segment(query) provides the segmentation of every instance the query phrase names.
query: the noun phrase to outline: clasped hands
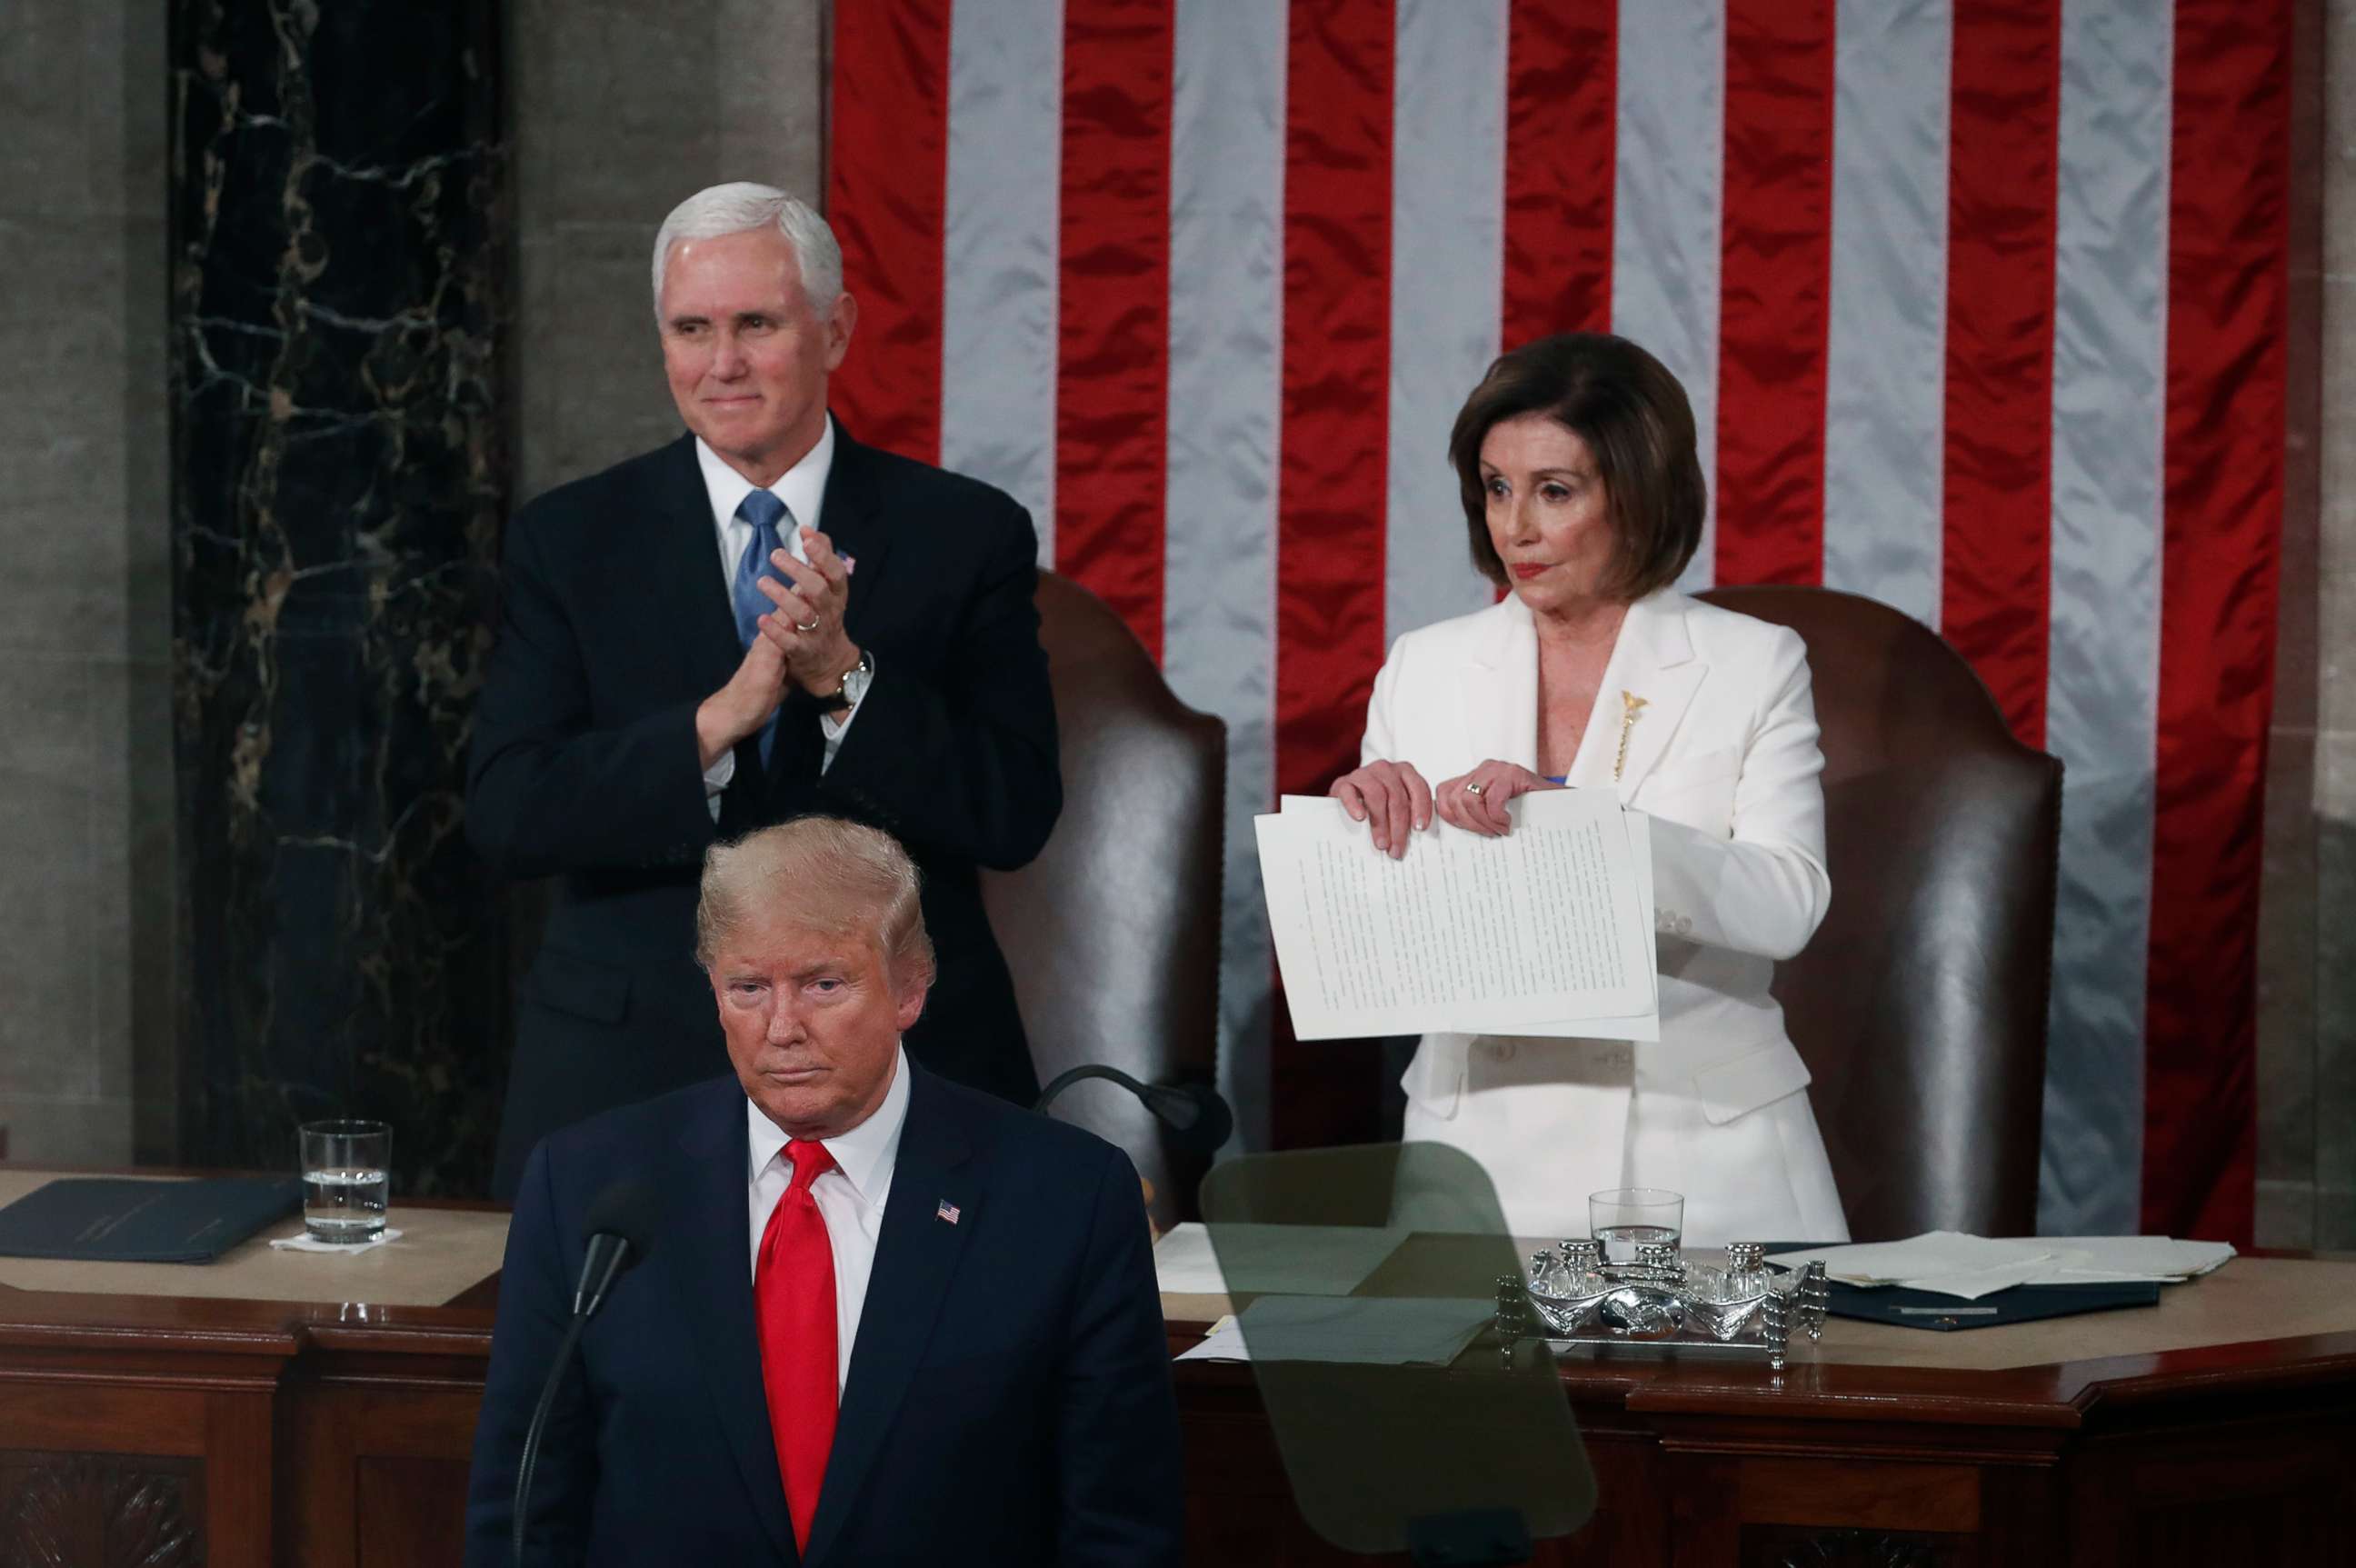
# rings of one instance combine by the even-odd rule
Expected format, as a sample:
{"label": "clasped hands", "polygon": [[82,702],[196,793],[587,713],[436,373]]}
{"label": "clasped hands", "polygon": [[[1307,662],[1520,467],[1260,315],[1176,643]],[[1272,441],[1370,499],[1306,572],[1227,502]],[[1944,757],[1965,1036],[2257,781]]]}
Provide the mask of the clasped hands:
{"label": "clasped hands", "polygon": [[758,632],[729,682],[698,706],[696,724],[701,766],[707,770],[739,741],[759,731],[787,696],[789,682],[817,696],[832,696],[845,672],[860,662],[860,650],[849,639],[843,620],[852,559],[836,553],[827,534],[804,526],[799,532],[809,560],[807,565],[783,548],[771,553],[771,566],[785,578],[764,574],[755,584],[776,607],[757,618]]}
{"label": "clasped hands", "polygon": [[1518,765],[1492,758],[1434,787],[1428,784],[1410,763],[1376,760],[1336,779],[1328,794],[1341,800],[1353,820],[1368,823],[1375,848],[1397,859],[1405,854],[1411,832],[1428,829],[1435,811],[1442,821],[1481,836],[1505,836],[1513,825],[1506,806],[1522,793],[1565,788]]}

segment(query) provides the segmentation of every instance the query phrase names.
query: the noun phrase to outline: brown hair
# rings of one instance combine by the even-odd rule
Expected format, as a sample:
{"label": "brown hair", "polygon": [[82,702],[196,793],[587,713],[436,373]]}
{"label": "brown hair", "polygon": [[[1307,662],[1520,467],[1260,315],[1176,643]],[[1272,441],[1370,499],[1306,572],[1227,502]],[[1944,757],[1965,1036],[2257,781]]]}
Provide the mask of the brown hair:
{"label": "brown hair", "polygon": [[1500,356],[1470,394],[1455,421],[1448,451],[1460,480],[1472,563],[1491,581],[1505,587],[1507,575],[1489,534],[1480,452],[1489,430],[1498,423],[1529,413],[1542,413],[1580,436],[1594,457],[1609,506],[1615,549],[1602,589],[1613,597],[1632,601],[1674,583],[1699,544],[1707,496],[1690,405],[1677,379],[1650,353],[1624,338],[1601,333],[1569,333],[1540,338]]}
{"label": "brown hair", "polygon": [[895,991],[932,982],[935,974],[935,953],[922,918],[919,874],[902,845],[882,831],[829,815],[806,815],[710,847],[705,856],[696,915],[696,959],[708,972],[723,945],[750,920],[782,918],[831,931],[871,930],[885,957]]}

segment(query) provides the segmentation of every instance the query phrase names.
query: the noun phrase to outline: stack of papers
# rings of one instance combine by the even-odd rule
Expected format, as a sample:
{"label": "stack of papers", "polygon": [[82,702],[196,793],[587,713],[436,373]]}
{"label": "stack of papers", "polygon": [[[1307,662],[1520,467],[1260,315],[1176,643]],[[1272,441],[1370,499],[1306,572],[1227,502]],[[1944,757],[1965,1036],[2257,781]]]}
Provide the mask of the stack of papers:
{"label": "stack of papers", "polygon": [[1162,1294],[1226,1295],[1234,1289],[1251,1294],[1347,1295],[1397,1249],[1408,1232],[1403,1228],[1250,1224],[1221,1224],[1215,1241],[1210,1226],[1186,1221],[1162,1237],[1153,1248],[1158,1286]]}
{"label": "stack of papers", "polygon": [[1571,789],[1526,793],[1510,806],[1515,827],[1503,838],[1482,837],[1435,820],[1397,860],[1373,847],[1367,828],[1331,798],[1284,797],[1278,813],[1255,819],[1264,888],[1284,989],[1297,1037],[1313,1039],[1440,1032],[1657,1041],[1659,1036],[1650,818],[1622,809],[1610,789]]}
{"label": "stack of papers", "polygon": [[2211,1271],[2236,1254],[2231,1244],[2144,1237],[1991,1239],[1950,1231],[1932,1231],[1902,1241],[1819,1248],[1775,1254],[1768,1261],[1794,1268],[1821,1258],[1829,1278],[1862,1287],[1890,1284],[1971,1300],[2018,1285],[2085,1284],[2137,1282],[2178,1283]]}
{"label": "stack of papers", "polygon": [[1454,1360],[1492,1320],[1496,1307],[1492,1300],[1394,1297],[1263,1296],[1254,1301],[1240,1317],[1222,1317],[1204,1341],[1182,1354],[1177,1359],[1294,1361],[1365,1365],[1445,1365]]}

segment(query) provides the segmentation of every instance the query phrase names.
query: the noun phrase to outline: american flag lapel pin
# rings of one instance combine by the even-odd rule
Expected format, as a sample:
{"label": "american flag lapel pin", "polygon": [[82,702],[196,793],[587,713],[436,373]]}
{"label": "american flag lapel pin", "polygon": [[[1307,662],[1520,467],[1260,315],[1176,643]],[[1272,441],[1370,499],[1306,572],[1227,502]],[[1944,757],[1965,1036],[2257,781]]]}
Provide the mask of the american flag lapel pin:
{"label": "american flag lapel pin", "polygon": [[937,1219],[953,1226],[958,1223],[960,1216],[960,1208],[944,1198],[939,1200],[937,1209]]}

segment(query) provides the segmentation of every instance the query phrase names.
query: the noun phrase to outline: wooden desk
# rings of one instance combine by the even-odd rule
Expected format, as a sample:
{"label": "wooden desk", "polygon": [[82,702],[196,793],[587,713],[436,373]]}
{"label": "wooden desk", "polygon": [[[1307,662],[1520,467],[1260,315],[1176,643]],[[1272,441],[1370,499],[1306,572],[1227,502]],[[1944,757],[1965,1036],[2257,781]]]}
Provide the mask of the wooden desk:
{"label": "wooden desk", "polygon": [[[2245,1257],[2147,1311],[1947,1335],[1835,1322],[1821,1353],[1774,1377],[1761,1367],[1703,1363],[1573,1364],[1564,1373],[1601,1489],[1600,1513],[1576,1538],[1542,1547],[1542,1563],[1874,1565],[2195,1563],[2210,1568],[2356,1563],[2356,1263]],[[488,1348],[494,1280],[481,1279],[433,1302],[348,1304],[0,1287],[0,1563],[370,1568],[457,1563],[466,1459]],[[1248,1368],[1187,1362],[1177,1374],[1187,1438],[1191,1562],[1208,1567],[1348,1562],[1313,1540],[1294,1511]],[[393,1221],[448,1212],[452,1235],[496,1217],[410,1208]],[[1201,1326],[1173,1323],[1173,1346],[1192,1343]],[[2286,1326],[2273,1337],[2249,1332],[2251,1321]]]}
{"label": "wooden desk", "polygon": [[[0,1563],[242,1568],[281,1563],[306,1568],[392,1568],[459,1563],[468,1455],[487,1357],[505,1215],[484,1205],[395,1205],[391,1222],[407,1232],[402,1241],[359,1255],[330,1258],[270,1251],[268,1237],[299,1232],[299,1219],[278,1225],[211,1266],[86,1265],[0,1258]],[[47,1174],[0,1168],[0,1203],[28,1190]]]}
{"label": "wooden desk", "polygon": [[[1804,1565],[1809,1568],[1958,1568],[2034,1563],[2251,1568],[2294,1564],[2356,1565],[2356,1262],[2245,1255],[2208,1278],[2165,1291],[2159,1307],[1945,1334],[1838,1319],[1781,1375],[1756,1362],[1565,1360],[1561,1369],[1599,1486],[1598,1514],[1570,1540],[1540,1543],[1539,1564]],[[1367,1562],[1326,1548],[1298,1518],[1248,1368],[1188,1362],[1177,1369],[1187,1441],[1190,1558],[1198,1563],[1319,1564]]]}

